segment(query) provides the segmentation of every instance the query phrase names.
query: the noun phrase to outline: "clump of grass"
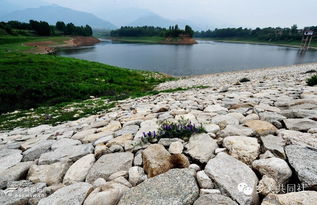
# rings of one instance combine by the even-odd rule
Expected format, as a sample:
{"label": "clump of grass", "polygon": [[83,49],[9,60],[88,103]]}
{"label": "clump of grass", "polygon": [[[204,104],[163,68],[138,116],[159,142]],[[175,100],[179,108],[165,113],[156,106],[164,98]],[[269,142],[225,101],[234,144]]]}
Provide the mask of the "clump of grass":
{"label": "clump of grass", "polygon": [[159,139],[164,138],[179,138],[185,140],[183,141],[188,141],[190,137],[194,134],[199,133],[204,133],[206,132],[202,126],[200,125],[198,126],[194,124],[187,120],[182,119],[177,122],[178,123],[166,121],[162,123],[158,131],[159,132],[152,131],[154,132],[143,133],[143,136],[142,141],[146,143],[150,143],[157,142]]}
{"label": "clump of grass", "polygon": [[248,78],[243,78],[239,80],[240,83],[249,82],[250,82],[250,79]]}
{"label": "clump of grass", "polygon": [[312,86],[313,86],[317,85],[317,75],[313,75],[313,76],[309,78],[306,80],[307,84],[307,85]]}

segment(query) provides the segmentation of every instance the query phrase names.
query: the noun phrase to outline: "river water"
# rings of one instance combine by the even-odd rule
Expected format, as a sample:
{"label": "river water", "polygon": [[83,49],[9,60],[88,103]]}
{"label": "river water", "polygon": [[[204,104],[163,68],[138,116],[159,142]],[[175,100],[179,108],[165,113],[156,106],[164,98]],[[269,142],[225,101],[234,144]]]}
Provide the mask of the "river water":
{"label": "river water", "polygon": [[208,41],[198,41],[198,44],[192,45],[170,45],[152,44],[130,43],[121,43],[109,41],[104,41],[94,46],[84,47],[62,50],[57,52],[58,55],[94,61],[116,66],[134,69],[163,72],[171,75],[180,76],[196,75],[230,71],[258,68],[278,66],[317,62],[317,51],[311,50],[302,55],[298,54],[298,48],[285,47],[279,46],[261,45],[232,43],[228,43]]}

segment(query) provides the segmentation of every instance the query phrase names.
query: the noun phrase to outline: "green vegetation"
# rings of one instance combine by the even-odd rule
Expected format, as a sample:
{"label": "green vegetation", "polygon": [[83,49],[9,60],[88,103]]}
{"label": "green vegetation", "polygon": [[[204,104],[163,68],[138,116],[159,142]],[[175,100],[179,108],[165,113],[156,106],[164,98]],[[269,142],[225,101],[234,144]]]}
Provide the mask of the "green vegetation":
{"label": "green vegetation", "polygon": [[95,99],[90,99],[82,101],[75,102],[69,103],[63,103],[57,104],[53,106],[45,106],[27,110],[20,110],[13,112],[0,115],[0,130],[9,130],[13,129],[17,127],[32,127],[44,124],[56,125],[62,122],[74,120],[96,114],[100,112],[104,112],[111,108],[115,106],[115,103],[109,101],[103,98],[99,98]]}
{"label": "green vegetation", "polygon": [[164,138],[180,138],[186,141],[188,141],[190,137],[194,134],[199,133],[204,133],[206,132],[204,128],[200,125],[198,126],[194,124],[193,124],[188,120],[181,119],[183,120],[179,120],[176,124],[175,122],[163,121],[157,133],[156,131],[145,133],[144,131],[142,140],[144,143],[148,143],[157,142],[159,139]]}
{"label": "green vegetation", "polygon": [[[152,93],[155,85],[172,78],[154,72],[138,71],[121,68],[98,63],[50,55],[39,55],[28,53],[33,48],[24,44],[39,41],[50,41],[54,46],[62,43],[70,37],[63,37],[65,36],[51,37],[19,36],[3,35],[0,38],[0,108],[0,130],[18,127],[30,127],[42,124],[56,124],[104,111],[114,106],[115,99],[116,100],[147,95]],[[94,99],[89,99],[93,96]]]}
{"label": "green vegetation", "polygon": [[34,36],[38,35],[39,36],[47,36],[68,35],[91,36],[92,36],[92,28],[88,25],[84,26],[86,27],[80,26],[76,26],[72,23],[68,23],[67,25],[63,22],[57,22],[56,25],[49,25],[47,22],[43,21],[38,21],[30,20],[30,22],[29,23],[25,23],[16,21],[10,21],[6,23],[4,22],[0,22],[0,35],[13,35]]}
{"label": "green vegetation", "polygon": [[243,78],[239,80],[240,83],[249,82],[251,80],[248,78]]}
{"label": "green vegetation", "polygon": [[118,41],[132,43],[144,43],[155,44],[162,43],[165,39],[164,37],[156,36],[147,36],[143,37],[125,37],[113,38],[113,40]]}
{"label": "green vegetation", "polygon": [[187,25],[186,25],[184,30],[180,29],[179,29],[178,25],[177,25],[167,28],[169,29],[163,28],[150,26],[136,27],[129,27],[131,26],[122,27],[119,29],[112,31],[111,32],[111,37],[162,37],[168,38],[187,37],[192,37],[194,33],[191,27]]}
{"label": "green vegetation", "polygon": [[[298,29],[296,25],[294,25],[290,28],[279,28],[281,27],[273,28],[272,27],[266,28],[259,28],[253,29],[241,28],[234,28],[216,29],[212,31],[210,30],[198,32],[195,32],[194,37],[196,38],[200,38],[216,40],[230,42],[253,43],[273,44],[278,45],[286,45],[299,46],[301,42],[303,31],[302,29]],[[303,30],[309,29],[317,33],[317,26],[311,26],[313,27],[308,27]],[[312,45],[313,47],[317,47],[317,40],[313,38]]]}
{"label": "green vegetation", "polygon": [[317,85],[317,75],[313,75],[312,77],[308,78],[306,82],[307,82],[307,85],[312,86],[313,86]]}
{"label": "green vegetation", "polygon": [[162,76],[149,72],[135,71],[92,62],[50,55],[38,55],[22,53],[3,53],[0,62],[0,105],[1,103],[0,113],[11,111],[18,109],[26,109],[43,105],[52,105],[63,102],[70,102],[74,100],[87,99],[91,96],[106,96],[111,100],[122,99],[152,90],[153,86],[163,81]]}

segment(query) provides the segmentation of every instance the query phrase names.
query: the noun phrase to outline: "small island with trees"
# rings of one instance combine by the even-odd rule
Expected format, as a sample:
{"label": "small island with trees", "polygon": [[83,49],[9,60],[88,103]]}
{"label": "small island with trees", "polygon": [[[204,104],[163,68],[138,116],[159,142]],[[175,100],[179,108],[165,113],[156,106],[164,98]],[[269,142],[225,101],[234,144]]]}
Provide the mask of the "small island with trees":
{"label": "small island with trees", "polygon": [[128,26],[122,27],[119,29],[111,31],[111,39],[117,41],[129,42],[138,43],[152,43],[167,44],[186,45],[190,45],[198,43],[193,39],[194,32],[190,26],[186,25],[184,29],[180,29],[178,25],[168,27],[164,28],[151,26],[135,27]]}

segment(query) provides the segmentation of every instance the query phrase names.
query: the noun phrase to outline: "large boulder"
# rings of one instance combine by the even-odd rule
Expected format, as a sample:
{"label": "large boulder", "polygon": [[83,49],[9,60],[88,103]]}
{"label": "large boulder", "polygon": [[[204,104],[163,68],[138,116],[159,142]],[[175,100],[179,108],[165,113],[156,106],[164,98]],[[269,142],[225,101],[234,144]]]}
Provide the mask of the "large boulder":
{"label": "large boulder", "polygon": [[31,182],[27,181],[23,181],[22,183],[18,182],[17,185],[11,186],[7,188],[9,189],[4,190],[0,190],[0,204],[3,205],[29,205],[37,204],[38,201],[42,198],[46,197],[46,193],[44,191],[45,186],[46,188],[46,183],[42,183],[32,184]]}
{"label": "large boulder", "polygon": [[283,194],[271,194],[266,197],[261,204],[262,205],[296,205],[311,205],[316,204],[317,198],[317,192],[315,191],[302,191],[300,192],[294,192]]}
{"label": "large boulder", "polygon": [[286,141],[290,142],[295,145],[312,147],[317,149],[317,138],[313,135],[309,133],[306,133],[298,131],[292,130],[287,130],[283,129],[278,131],[278,136],[283,138]]}
{"label": "large boulder", "polygon": [[89,184],[84,182],[80,182],[62,188],[58,190],[48,197],[40,200],[38,204],[39,205],[57,205],[61,204],[66,205],[82,205],[84,201],[88,195],[92,190],[92,185]]}
{"label": "large boulder", "polygon": [[248,137],[242,136],[229,136],[231,137],[227,137],[223,140],[223,144],[229,151],[230,155],[240,160],[245,163],[250,165],[258,156],[260,152],[260,145],[257,140],[257,138]]}
{"label": "large boulder", "polygon": [[168,171],[168,170],[172,168],[171,159],[171,154],[165,149],[163,145],[157,144],[153,144],[148,147],[142,152],[143,162],[143,167],[148,176],[149,177],[153,177]]}
{"label": "large boulder", "polygon": [[229,196],[240,204],[250,205],[258,203],[258,196],[256,188],[257,188],[258,179],[256,175],[250,167],[233,157],[225,153],[221,152],[214,158],[210,160],[207,164],[205,168],[205,172],[218,186],[222,193],[227,193]]}
{"label": "large boulder", "polygon": [[20,162],[14,166],[9,168],[4,171],[0,172],[0,189],[7,187],[7,183],[11,181],[15,181],[20,179],[26,175],[29,169],[34,163],[35,162]]}
{"label": "large boulder", "polygon": [[56,141],[54,140],[46,140],[42,141],[33,146],[29,149],[24,152],[23,153],[23,161],[33,161],[37,159],[44,153],[50,151],[51,145]]}
{"label": "large boulder", "polygon": [[282,121],[285,123],[286,128],[290,130],[303,131],[307,131],[312,128],[316,128],[317,126],[317,121],[312,120],[308,119],[286,119]]}
{"label": "large boulder", "polygon": [[119,183],[111,182],[107,182],[106,184],[100,187],[98,187],[89,194],[83,205],[116,205],[124,193],[128,191],[130,189],[129,188]]}
{"label": "large boulder", "polygon": [[274,157],[272,158],[262,159],[254,161],[252,164],[253,168],[254,168],[259,171],[262,175],[267,175],[267,176],[272,178],[280,184],[286,183],[288,179],[292,176],[292,172],[286,161],[283,160],[279,158]]}
{"label": "large boulder", "polygon": [[259,135],[262,136],[276,133],[277,129],[275,126],[270,123],[266,121],[258,120],[252,120],[248,121],[244,124],[253,130]]}
{"label": "large boulder", "polygon": [[47,165],[34,165],[30,167],[27,178],[31,181],[35,183],[42,182],[44,182],[49,185],[57,184],[61,183],[64,176],[69,167],[69,163],[67,162],[58,162],[53,164]]}
{"label": "large boulder", "polygon": [[49,164],[60,161],[67,160],[76,161],[80,158],[88,154],[93,153],[94,148],[93,148],[92,144],[84,144],[75,146],[61,147],[53,151],[42,154],[39,159],[39,164]]}
{"label": "large boulder", "polygon": [[286,157],[284,150],[284,147],[286,143],[284,139],[282,137],[278,136],[270,135],[266,135],[268,136],[263,136],[262,135],[261,140],[263,144],[263,148],[264,146],[265,150],[267,150],[271,151],[274,155],[283,159],[287,158]]}
{"label": "large boulder", "polygon": [[237,203],[228,197],[224,196],[225,195],[215,194],[205,194],[207,195],[203,195],[197,199],[193,205],[218,205],[216,204],[225,205],[238,205]]}
{"label": "large boulder", "polygon": [[317,153],[317,149],[316,149],[305,147],[294,145],[290,145],[285,147],[285,149],[288,160],[290,164],[294,169],[300,181],[307,187],[312,187],[316,189],[317,185]]}
{"label": "large boulder", "polygon": [[129,191],[124,194],[120,201],[118,205],[129,205],[133,204],[144,205],[171,205],[169,204],[178,205],[189,205],[193,203],[199,195],[199,190],[195,178],[192,174],[188,169],[173,169],[158,176],[149,179],[135,187],[131,188]]}
{"label": "large boulder", "polygon": [[225,129],[221,130],[218,134],[219,136],[225,138],[223,137],[232,136],[252,136],[254,132],[253,130],[247,127],[241,126],[242,125],[237,126],[231,125],[227,125]]}
{"label": "large boulder", "polygon": [[64,184],[68,185],[73,183],[85,181],[88,172],[92,166],[94,164],[95,160],[94,154],[89,154],[85,156],[76,161],[68,170],[65,175],[63,181]]}
{"label": "large boulder", "polygon": [[108,154],[101,156],[91,168],[88,173],[86,180],[87,182],[92,183],[98,178],[103,178],[107,180],[109,176],[113,174],[114,173],[121,171],[128,171],[132,166],[133,159],[134,155],[132,153],[128,152],[124,152],[120,153],[114,153]]}
{"label": "large boulder", "polygon": [[207,163],[210,158],[214,157],[214,152],[218,147],[216,140],[212,139],[208,134],[195,134],[197,135],[193,135],[189,140],[189,142],[186,146],[187,150],[187,152],[192,158],[201,162],[202,163]]}
{"label": "large boulder", "polygon": [[19,163],[22,159],[21,150],[13,149],[1,149],[0,152],[0,164],[1,164],[0,168],[0,172],[1,172]]}

